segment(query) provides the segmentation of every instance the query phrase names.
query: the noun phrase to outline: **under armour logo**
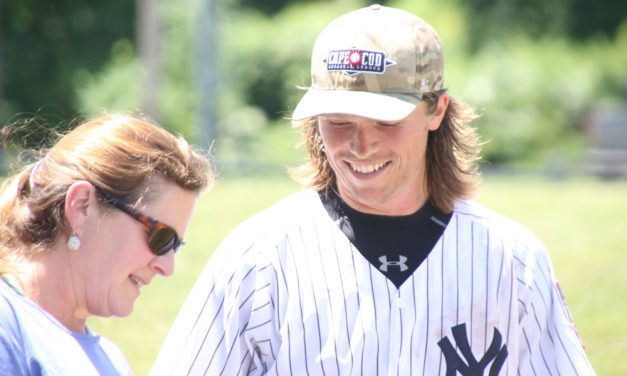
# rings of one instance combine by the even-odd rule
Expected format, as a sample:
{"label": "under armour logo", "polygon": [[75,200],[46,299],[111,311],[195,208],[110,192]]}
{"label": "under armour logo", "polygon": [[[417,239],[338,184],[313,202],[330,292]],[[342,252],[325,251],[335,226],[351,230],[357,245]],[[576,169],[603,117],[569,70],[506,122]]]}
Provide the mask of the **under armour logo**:
{"label": "under armour logo", "polygon": [[399,261],[387,261],[387,256],[383,256],[379,257],[379,261],[382,263],[379,269],[384,272],[388,272],[388,266],[399,266],[401,273],[409,269],[405,263],[407,261],[407,257],[400,255],[399,256]]}
{"label": "under armour logo", "polygon": [[452,328],[452,332],[458,348],[463,357],[462,359],[446,336],[437,343],[444,354],[447,366],[447,371],[446,376],[456,376],[458,371],[462,376],[482,376],[490,363],[492,363],[489,372],[489,376],[496,376],[504,364],[508,354],[505,343],[501,348],[502,337],[499,331],[495,327],[492,341],[488,349],[482,358],[478,362],[475,358],[471,349],[466,330],[466,324],[461,324]]}

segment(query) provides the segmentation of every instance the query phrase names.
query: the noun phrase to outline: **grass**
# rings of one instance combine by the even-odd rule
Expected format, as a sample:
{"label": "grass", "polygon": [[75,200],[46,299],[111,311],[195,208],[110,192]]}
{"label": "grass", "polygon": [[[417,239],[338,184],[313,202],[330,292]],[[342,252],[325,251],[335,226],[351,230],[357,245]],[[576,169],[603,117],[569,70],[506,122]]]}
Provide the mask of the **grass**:
{"label": "grass", "polygon": [[[554,182],[533,178],[509,177],[488,177],[477,199],[493,209],[526,225],[547,245],[570,308],[592,364],[599,375],[627,375],[627,363],[623,358],[627,351],[627,325],[624,320],[627,309],[627,269],[623,263],[627,240],[627,182],[606,183],[583,179]],[[93,318],[89,324],[97,332],[112,339],[123,349],[136,375],[146,375],[175,316],[200,271],[220,241],[234,225],[287,194],[298,190],[298,185],[285,178],[242,178],[220,180],[215,188],[201,198],[187,233],[186,240],[188,244],[177,257],[176,271],[171,278],[156,278],[151,285],[144,289],[132,315],[126,318]]]}

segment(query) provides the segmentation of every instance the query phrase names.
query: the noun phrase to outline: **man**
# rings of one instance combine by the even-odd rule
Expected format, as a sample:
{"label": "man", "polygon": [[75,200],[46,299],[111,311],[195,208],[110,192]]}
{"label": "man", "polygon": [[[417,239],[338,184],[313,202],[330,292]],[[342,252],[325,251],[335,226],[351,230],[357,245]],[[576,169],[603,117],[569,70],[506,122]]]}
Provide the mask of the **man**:
{"label": "man", "polygon": [[203,272],[184,305],[153,368],[153,374],[228,375],[584,375],[593,374],[554,279],[550,258],[541,243],[522,227],[469,200],[477,182],[478,141],[469,123],[476,115],[471,107],[449,96],[444,85],[442,48],[436,32],[426,22],[402,10],[375,5],[343,15],[324,28],[315,43],[312,58],[312,85],[293,112],[294,125],[302,129],[312,161],[294,173],[307,187],[238,226],[223,242]]}

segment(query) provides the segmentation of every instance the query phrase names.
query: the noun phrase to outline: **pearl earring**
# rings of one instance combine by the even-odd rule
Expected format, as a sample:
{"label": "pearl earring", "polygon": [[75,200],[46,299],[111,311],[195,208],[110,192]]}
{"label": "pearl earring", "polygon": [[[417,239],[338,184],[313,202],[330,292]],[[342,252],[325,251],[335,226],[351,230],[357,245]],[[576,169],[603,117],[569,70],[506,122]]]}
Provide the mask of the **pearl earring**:
{"label": "pearl earring", "polygon": [[67,245],[70,250],[75,251],[79,250],[80,246],[81,246],[81,242],[77,235],[71,235],[68,240]]}

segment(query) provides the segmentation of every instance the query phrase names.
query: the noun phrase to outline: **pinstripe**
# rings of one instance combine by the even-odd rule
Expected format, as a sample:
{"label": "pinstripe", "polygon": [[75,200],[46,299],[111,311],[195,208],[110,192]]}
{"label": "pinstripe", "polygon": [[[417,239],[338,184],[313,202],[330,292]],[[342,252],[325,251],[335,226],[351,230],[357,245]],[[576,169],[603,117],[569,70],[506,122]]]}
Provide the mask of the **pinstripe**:
{"label": "pinstripe", "polygon": [[[241,310],[248,301],[253,297],[255,293],[259,292],[261,289],[257,290],[255,290],[251,291],[241,304],[239,305],[238,309]],[[269,286],[269,283],[265,285],[265,287]]]}
{"label": "pinstripe", "polygon": [[[443,334],[445,330],[444,325],[444,294],[445,278],[444,280],[445,272],[445,253],[444,240],[444,236],[442,236],[441,243],[441,272],[440,270],[441,278],[441,305],[440,316],[440,330]],[[438,370],[438,375],[441,371],[443,357],[440,357],[439,361]]]}
{"label": "pinstripe", "polygon": [[[232,350],[235,345],[238,338],[239,337],[234,336],[233,340],[229,348],[228,354],[225,360],[221,372],[220,370],[220,375],[223,375],[229,362],[229,360],[232,354]],[[207,374],[208,370],[209,370],[210,364],[208,364],[205,371],[205,374]]]}
{"label": "pinstripe", "polygon": [[290,329],[290,325],[288,322],[287,327],[287,336],[289,340],[288,341],[286,344],[287,348],[288,346],[289,362],[289,374],[292,375],[293,375],[292,364],[292,359],[294,358],[292,355],[292,345],[293,341],[291,341]]}
{"label": "pinstripe", "polygon": [[[212,362],[214,358],[217,353],[214,352],[209,360],[206,370],[208,370],[208,369],[211,365]],[[224,333],[223,333],[218,342],[217,346],[219,347],[222,343],[224,341],[225,335]],[[191,370],[193,366],[195,363],[195,360],[192,364],[192,366],[188,372],[188,376],[191,372]],[[196,355],[200,354],[200,352]],[[205,375],[206,373],[206,371],[205,370]],[[198,358],[194,359],[196,360]]]}
{"label": "pinstripe", "polygon": [[568,351],[562,339],[562,337],[558,331],[557,335],[558,341],[559,339],[560,344],[566,355],[570,365],[575,373],[577,370],[571,357],[570,356]]}
{"label": "pinstripe", "polygon": [[[282,318],[281,317],[281,308],[280,310],[281,304],[280,299],[281,293],[280,289],[277,288],[275,294],[271,296],[276,298],[276,307],[274,311],[276,316],[276,322],[283,322]],[[276,280],[278,285],[278,281],[280,281],[278,277],[278,272],[277,274],[276,268],[273,268],[274,276],[274,280]],[[286,278],[285,277],[282,271],[283,278]],[[272,302],[275,299],[271,299]],[[280,267],[280,262],[279,265]]]}
{"label": "pinstripe", "polygon": [[[470,305],[471,309],[470,314],[470,326],[473,327],[474,325],[473,317],[474,311],[475,304],[474,303],[474,292],[475,286],[474,288],[475,276],[475,237],[475,222],[471,222],[471,242],[470,240],[471,247],[471,270],[470,268],[471,276],[471,290],[470,288],[471,296],[471,300]],[[471,330],[469,335],[470,345],[472,348],[473,340],[473,331]]]}
{"label": "pinstripe", "polygon": [[485,314],[484,333],[484,352],[487,348],[488,319],[489,315],[489,300],[490,296],[489,289],[489,277],[490,263],[491,265],[490,258],[490,237],[488,232],[486,238],[486,258],[485,262],[486,276],[485,274],[486,282]]}
{"label": "pinstripe", "polygon": [[[401,339],[404,338],[402,337],[404,332],[403,328],[404,328],[403,316],[400,311],[399,313],[400,329],[400,335]],[[405,342],[406,341],[401,341],[401,345],[399,347],[399,359],[401,359],[402,353],[404,346],[407,346]],[[399,371],[400,373],[400,364],[397,369],[397,375]]]}
{"label": "pinstripe", "polygon": [[[322,338],[320,320],[320,316],[316,315],[318,338],[319,347],[318,352],[320,352],[322,348]],[[316,312],[319,312],[317,301],[317,299],[313,299]],[[320,362],[321,369],[324,376],[326,374],[324,368],[324,363]],[[312,295],[316,296],[314,287],[313,283],[310,287],[311,287]],[[302,235],[302,229],[298,229],[301,231],[301,238],[303,242],[303,249],[306,248],[304,243],[305,241]],[[318,251],[318,255],[320,255],[320,244],[317,240]],[[326,276],[324,277],[325,286],[329,286],[326,280]],[[309,253],[305,252],[306,256],[309,257]],[[319,239],[319,237],[317,236],[314,238]]]}
{"label": "pinstripe", "polygon": [[265,265],[258,268],[257,269],[257,273],[262,272],[271,267],[272,265],[273,264],[269,263]]}
{"label": "pinstripe", "polygon": [[[344,285],[343,274],[342,272],[338,273],[340,281],[341,289],[344,297],[343,301],[344,301],[343,307],[344,313],[344,321],[346,332],[346,338],[350,338],[350,330],[348,326],[349,321],[348,316],[347,300],[346,293],[346,289]],[[332,239],[335,252],[334,252],[337,265],[339,270],[341,263],[339,257],[340,252],[337,251],[338,247],[335,243],[335,239]],[[353,355],[349,344],[348,352],[351,358],[351,370],[353,365]]]}
{"label": "pinstripe", "polygon": [[[549,326],[546,331],[548,338],[551,343],[551,344],[554,348],[555,345],[555,342],[551,333],[551,329]],[[544,308],[545,312],[548,312],[548,307],[545,306]],[[535,311],[535,307],[532,302],[532,307],[534,307],[534,311]],[[536,319],[536,321],[538,321],[537,317],[535,317]],[[538,324],[539,325],[540,325],[539,321]]]}
{"label": "pinstripe", "polygon": [[[244,276],[242,280],[242,281],[246,281],[246,280],[254,270],[254,267],[247,271],[247,272]],[[227,319],[230,318],[231,315],[233,311],[234,308],[235,310],[235,305],[231,305],[228,312],[227,313]],[[240,296],[240,290],[242,285],[240,285],[237,290],[235,295],[238,296]],[[248,299],[251,297],[249,296],[246,298]]]}
{"label": "pinstripe", "polygon": [[[501,283],[503,275],[504,261],[505,257],[502,253],[500,256],[500,264],[498,278],[497,283],[496,296],[497,302],[501,303],[500,302],[500,293]],[[507,328],[507,332],[505,333],[506,343],[510,343],[509,322],[509,318],[511,314],[511,300],[510,303],[510,307],[508,311],[508,318],[507,320],[508,324]],[[506,369],[506,375],[508,372],[509,362]],[[501,243],[501,248],[503,248],[503,243]]]}
{"label": "pinstripe", "polygon": [[519,262],[522,266],[522,267],[526,269],[527,267],[526,263],[517,256],[516,255],[512,258],[514,258],[514,260]]}
{"label": "pinstripe", "polygon": [[[398,350],[398,354],[397,359],[401,359],[404,342],[403,340],[402,342],[403,328],[403,316],[401,312],[397,311],[398,313],[400,324],[400,331],[401,343]],[[400,369],[400,365],[398,361],[397,361],[396,367],[397,365],[397,375],[399,375]]]}
{"label": "pinstripe", "polygon": [[[324,261],[322,257],[322,249],[320,246],[320,242],[317,242],[318,250],[318,257],[320,257],[320,264],[323,265],[322,270],[322,274],[324,278],[324,283],[327,288],[325,289],[327,292],[327,300],[331,302],[331,294],[329,294],[329,282],[327,278],[327,270],[324,266]],[[332,336],[333,343],[333,347],[335,350],[336,355],[337,353],[337,344],[335,336]],[[335,360],[335,364],[337,368],[337,372],[340,373],[340,364],[337,358]],[[331,323],[335,322],[333,311],[331,308]],[[316,239],[320,239],[320,235],[316,234]],[[315,226],[316,232],[319,226]],[[332,323],[330,326],[332,327]]]}
{"label": "pinstripe", "polygon": [[[286,344],[285,344],[287,348],[289,357],[289,363],[288,361],[289,367],[289,374],[291,375],[293,374],[292,367],[292,344],[293,342],[290,334],[290,330],[291,322],[288,321],[286,325],[287,336],[288,340]],[[280,263],[281,269],[281,273],[283,277],[285,286],[286,286],[286,291],[288,285],[287,280],[285,274],[285,267],[281,264]],[[289,240],[286,234],[285,242],[289,244]],[[283,261],[287,262],[287,260]],[[298,277],[297,280],[298,282]]]}
{"label": "pinstripe", "polygon": [[[537,280],[534,280],[533,282],[535,289],[540,297],[540,301],[543,305],[545,312],[548,311],[548,307],[550,303],[550,296],[548,297],[547,298],[544,294],[545,290],[544,290],[538,285]],[[549,295],[551,294],[551,291],[548,291]]]}
{"label": "pinstripe", "polygon": [[540,272],[540,277],[541,275],[543,281],[550,290],[553,286],[553,282],[551,277],[550,276],[550,272],[545,265],[537,263],[538,268],[537,268]]}
{"label": "pinstripe", "polygon": [[[270,299],[269,301],[262,305],[254,308],[253,311],[257,311],[262,309],[266,307],[267,306],[272,304],[272,302]],[[268,284],[263,287],[269,287],[269,284]]]}
{"label": "pinstripe", "polygon": [[[550,274],[550,272],[545,272],[540,264],[539,268],[540,272],[540,275],[543,279],[543,281],[548,289],[550,295],[556,288],[553,283],[551,283],[549,278],[546,274]],[[567,347],[564,344],[561,333],[557,332],[556,334],[560,344],[570,363],[573,369],[576,370],[573,359],[572,359]],[[558,305],[562,310],[564,315],[569,315],[565,308],[560,296],[560,300]]]}
{"label": "pinstripe", "polygon": [[[532,301],[531,306],[531,307],[534,312],[533,318],[538,328],[538,331],[542,331],[542,326],[538,320],[538,318],[535,312],[536,310],[534,305]],[[546,359],[542,348],[540,348],[540,354],[549,375],[552,375],[552,373]],[[551,337],[551,341],[553,344],[553,341]]]}
{"label": "pinstripe", "polygon": [[530,354],[529,365],[531,368],[535,376],[537,373],[534,366],[533,365],[533,360],[532,362],[533,356],[532,351],[533,351],[530,345],[527,335],[526,330],[525,331],[524,327],[522,331],[524,339]]}
{"label": "pinstripe", "polygon": [[[303,296],[301,286],[301,272],[299,271],[298,264],[293,256],[292,259],[293,265],[295,272],[297,284],[297,293],[300,312],[301,317],[305,318],[303,307]],[[302,331],[303,335],[302,338],[303,348],[303,352],[305,359],[305,366],[306,374],[309,375],[309,371],[308,366],[309,365],[308,358],[307,346],[306,335],[305,337],[306,331],[305,324],[304,320],[300,320],[302,327]],[[288,235],[287,242],[291,249],[291,240]],[[294,344],[297,340],[293,340]],[[291,336],[289,340],[292,340]],[[291,358],[290,360],[290,366],[291,364]]]}
{"label": "pinstripe", "polygon": [[[205,310],[207,304],[211,296],[213,296],[215,289],[215,284],[210,290],[206,297],[202,306],[197,315],[191,330],[190,331],[190,335],[194,330]],[[223,298],[216,314],[212,320],[212,322],[207,332],[207,336],[213,325],[218,316],[217,316],[221,310],[224,302]],[[252,244],[242,253],[246,256],[252,248]],[[228,279],[228,283],[231,283],[236,273],[234,271]],[[194,362],[190,366],[190,371],[193,366]],[[202,343],[204,343],[206,339],[206,335]]]}
{"label": "pinstripe", "polygon": [[223,306],[224,302],[224,299],[222,299],[218,308],[218,310],[214,316],[208,329],[202,341],[198,352],[191,363],[187,373],[189,375],[198,357],[211,330],[211,329],[218,318],[218,313],[222,311]]}
{"label": "pinstripe", "polygon": [[[456,231],[455,229],[456,242],[455,251],[456,255],[455,259],[455,263],[456,271],[455,269],[456,283],[456,317],[455,326],[460,324],[460,273],[459,265],[460,255],[459,251],[460,249],[459,245],[460,231],[459,227],[460,219],[458,214],[456,213],[454,217]],[[457,342],[455,345],[455,349],[457,352],[458,348]],[[443,356],[440,356],[440,365],[443,359]]]}
{"label": "pinstripe", "polygon": [[[366,337],[364,329],[365,327],[363,320],[363,315],[360,314],[359,317],[360,317],[362,338],[362,349],[360,367],[360,374],[363,375],[364,373],[364,357],[366,345]],[[359,288],[357,277],[357,269],[355,263],[355,255],[353,251],[351,254],[351,259],[353,267],[353,271],[355,276],[355,290],[357,291]],[[361,312],[361,307],[360,294],[356,294],[357,306],[357,312]]]}
{"label": "pinstripe", "polygon": [[456,240],[455,251],[456,255],[455,260],[455,264],[456,268],[455,272],[456,280],[456,320],[455,324],[457,325],[460,323],[459,316],[460,313],[459,294],[460,289],[459,280],[460,273],[459,268],[459,261],[460,257],[459,252],[459,220],[458,215],[454,216],[456,231],[455,229]]}
{"label": "pinstripe", "polygon": [[525,315],[529,315],[528,314],[527,308],[525,302],[521,301],[523,300],[518,299],[518,302],[519,304],[524,310]]}
{"label": "pinstripe", "polygon": [[[197,316],[192,327],[192,331],[194,330],[203,313],[210,298],[214,293],[215,288],[215,284],[206,296],[206,298],[203,305],[199,311]],[[231,276],[231,280],[232,279],[235,273]]]}
{"label": "pinstripe", "polygon": [[[451,366],[436,342],[443,338],[449,339],[455,356],[463,356],[458,327],[454,339],[452,329],[464,323],[469,347],[478,360],[490,346],[490,337],[497,331],[502,334],[508,355],[499,374],[521,374],[527,366],[531,374],[584,373],[583,352],[574,341],[575,337],[566,324],[553,325],[550,312],[562,318],[567,314],[553,282],[549,256],[532,236],[491,216],[490,212],[470,202],[460,203],[433,252],[442,252],[439,256],[431,254],[398,289],[367,261],[326,215],[316,196],[300,193],[297,206],[294,200],[252,220],[236,230],[215,253],[209,270],[192,290],[191,303],[186,302],[170,333],[153,369],[154,374],[261,375],[356,375],[413,374],[444,375]],[[406,302],[404,307],[395,305],[395,298]],[[259,240],[246,235],[252,228]],[[159,372],[161,364],[172,373]],[[283,223],[284,229],[276,228],[276,222]],[[166,346],[171,341],[177,346]]]}
{"label": "pinstripe", "polygon": [[[425,332],[428,333],[429,331],[430,316],[429,289],[429,257],[425,260],[426,268],[426,281],[425,285],[426,309],[426,328]],[[424,340],[425,343],[424,348],[424,356],[425,360],[423,364],[423,374],[426,374],[426,364],[428,357],[428,337],[425,337]]]}
{"label": "pinstripe", "polygon": [[458,214],[462,215],[466,217],[473,218],[471,219],[483,220],[485,217],[479,214],[470,212],[471,211],[465,211],[458,208],[458,209],[455,210],[455,213]]}
{"label": "pinstripe", "polygon": [[499,272],[497,282],[496,296],[498,300],[498,297],[500,297],[500,292],[502,277],[503,273],[504,261],[504,256],[502,253],[500,256],[500,261]]}
{"label": "pinstripe", "polygon": [[258,341],[258,344],[267,343],[268,343],[269,347],[270,347],[270,351],[273,359],[276,359],[276,355],[274,349],[272,345],[272,341],[268,339],[266,339]]}
{"label": "pinstripe", "polygon": [[532,289],[532,286],[531,286],[526,283],[528,282],[524,280],[520,277],[517,277],[516,280],[519,284],[528,289]]}
{"label": "pinstripe", "polygon": [[[237,374],[241,374],[242,367],[243,367],[247,359],[250,355],[250,352],[247,350],[243,358],[241,359],[240,363],[240,367],[238,369]],[[226,366],[226,363],[225,364]]]}
{"label": "pinstripe", "polygon": [[[410,277],[412,289],[412,293],[414,312],[414,317],[418,317],[417,306],[416,296],[415,281],[415,274],[411,274],[413,275]],[[415,331],[417,324],[416,320],[412,326],[412,334],[410,338],[410,354],[413,354],[413,346],[414,342],[413,340]],[[410,355],[410,362],[409,360],[410,365],[409,370],[413,369],[413,361],[414,357]]]}
{"label": "pinstripe", "polygon": [[[369,274],[369,278],[371,290],[373,302],[374,319],[375,323],[378,322],[377,315],[377,306],[378,308],[377,299],[377,294],[375,294],[374,286],[373,282],[372,273],[372,266],[368,267]],[[380,345],[379,337],[378,328],[376,324],[374,327],[376,334],[375,339],[376,337],[377,343],[376,361],[376,365],[377,373],[379,370]]]}
{"label": "pinstripe", "polygon": [[[515,275],[512,267],[512,270],[510,270],[510,284],[509,301],[507,321],[507,333],[508,343],[511,343],[510,337],[511,331],[511,326],[512,310],[514,307],[514,285]],[[506,372],[509,373],[509,368],[510,366],[509,362],[506,367]]]}
{"label": "pinstripe", "polygon": [[[234,337],[232,344],[228,347],[227,356],[225,361],[224,366],[220,374],[224,373],[224,368],[228,364],[228,360],[232,354],[232,350],[238,337]],[[215,356],[215,352],[211,357],[205,371],[205,375],[207,373],[212,363]],[[244,275],[243,280],[246,280],[250,275],[253,272],[254,268],[252,268]],[[253,291],[248,296],[244,301],[238,308],[238,310],[241,309],[245,302],[252,297]],[[234,307],[232,306],[227,314],[227,318],[231,316],[231,313]],[[223,333],[219,343],[222,343],[225,339],[225,333]],[[239,286],[235,296],[240,296],[240,289]],[[215,317],[214,320],[215,323]]]}
{"label": "pinstripe", "polygon": [[263,326],[268,324],[272,321],[271,320],[267,320],[267,321],[261,323],[257,325],[249,327],[247,327],[242,331],[251,331],[258,328],[263,327]]}

